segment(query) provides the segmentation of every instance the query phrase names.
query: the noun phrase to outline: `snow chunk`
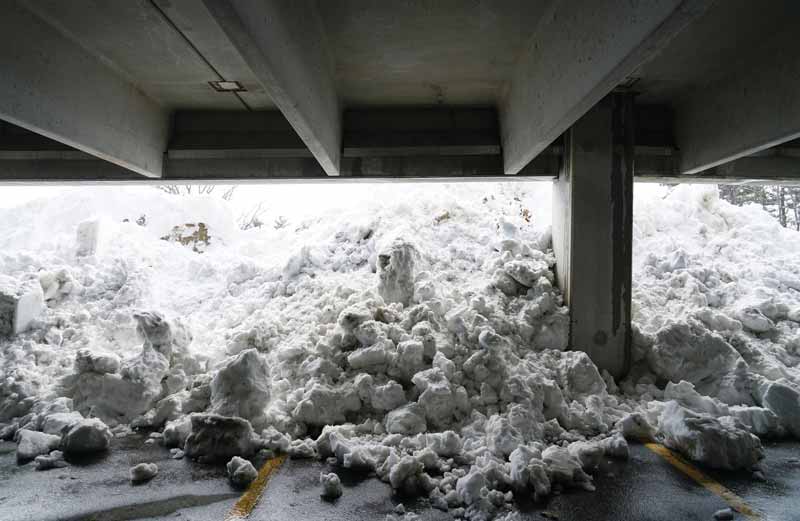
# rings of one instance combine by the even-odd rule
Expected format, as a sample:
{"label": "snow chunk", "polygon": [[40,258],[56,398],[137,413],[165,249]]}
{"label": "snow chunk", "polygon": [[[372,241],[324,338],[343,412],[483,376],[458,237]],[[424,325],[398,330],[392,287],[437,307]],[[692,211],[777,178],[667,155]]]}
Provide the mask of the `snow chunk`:
{"label": "snow chunk", "polygon": [[407,306],[414,298],[414,285],[415,269],[419,256],[416,247],[402,239],[396,239],[378,253],[377,263],[379,280],[378,291],[381,297],[387,302],[397,302]]}
{"label": "snow chunk", "polygon": [[737,317],[745,328],[756,333],[763,333],[768,332],[774,329],[774,323],[762,313],[762,311],[755,307],[745,307],[737,312]]}
{"label": "snow chunk", "polygon": [[26,330],[36,318],[40,316],[44,309],[44,300],[41,286],[37,280],[27,280],[19,283],[14,279],[4,275],[0,275],[0,337],[16,335]]}
{"label": "snow chunk", "polygon": [[163,439],[165,447],[183,447],[185,442],[192,430],[191,415],[185,416],[169,422],[165,426],[163,432]]}
{"label": "snow chunk", "polygon": [[45,301],[56,300],[71,293],[75,288],[75,284],[69,272],[65,268],[57,271],[43,271],[38,274],[39,282],[43,292],[43,298]]}
{"label": "snow chunk", "polygon": [[156,476],[158,472],[158,466],[154,463],[140,463],[130,468],[129,473],[130,481],[135,484],[139,483],[143,483],[150,480]]}
{"label": "snow chunk", "polygon": [[405,392],[402,386],[396,382],[391,380],[384,385],[374,386],[371,398],[371,404],[373,408],[379,411],[386,411],[394,409],[402,405],[406,402]]}
{"label": "snow chunk", "polygon": [[155,311],[139,311],[132,314],[137,323],[136,331],[144,341],[143,350],[152,349],[163,356],[168,361],[168,367],[180,367],[188,374],[195,374],[201,369],[189,350],[189,346],[192,340],[192,336],[184,324],[179,319],[168,319],[162,313]]}
{"label": "snow chunk", "polygon": [[347,420],[345,414],[360,410],[362,405],[355,388],[345,388],[335,389],[327,385],[315,384],[310,390],[305,393],[294,409],[293,414],[296,419],[309,425],[323,426],[343,423]]}
{"label": "snow chunk", "polygon": [[42,431],[46,433],[60,436],[61,435],[83,419],[82,415],[74,411],[69,412],[60,412],[46,415],[42,424]]}
{"label": "snow chunk", "polygon": [[29,430],[25,429],[21,429],[17,433],[18,444],[16,454],[17,463],[22,464],[34,459],[36,456],[47,454],[58,448],[62,438],[57,436]]}
{"label": "snow chunk", "polygon": [[80,374],[92,372],[98,374],[110,374],[117,373],[120,367],[120,361],[118,356],[114,354],[92,352],[90,349],[83,348],[78,350],[76,354],[74,367],[76,372]]}
{"label": "snow chunk", "polygon": [[254,428],[262,428],[266,422],[265,411],[270,399],[270,382],[269,369],[263,356],[255,349],[248,349],[240,353],[219,370],[211,382],[211,412],[224,416],[237,416],[249,420]]}
{"label": "snow chunk", "polygon": [[61,441],[62,450],[66,453],[84,453],[101,452],[107,450],[113,437],[113,435],[107,425],[97,418],[92,418],[88,419],[83,419],[73,425],[64,435]]}
{"label": "snow chunk", "polygon": [[735,516],[734,511],[730,508],[725,508],[717,511],[713,514],[713,518],[717,521],[728,521],[733,520]]}
{"label": "snow chunk", "polygon": [[785,429],[796,438],[800,438],[800,393],[796,390],[782,383],[777,382],[769,384],[762,398],[762,404],[776,415]]}
{"label": "snow chunk", "polygon": [[322,497],[331,500],[341,497],[343,490],[340,479],[336,473],[320,473],[320,483],[323,489]]}
{"label": "snow chunk", "polygon": [[530,488],[534,489],[534,499],[538,500],[550,494],[551,488],[551,484],[545,464],[541,459],[541,451],[524,445],[521,445],[513,451],[509,457],[510,469],[510,476],[515,488],[519,490],[526,490]]}
{"label": "snow chunk", "polygon": [[99,220],[88,220],[78,224],[76,235],[76,255],[79,257],[93,256],[97,253],[101,237],[101,226]]}
{"label": "snow chunk", "polygon": [[685,380],[697,385],[716,380],[721,376],[733,370],[742,359],[735,349],[719,335],[710,331],[697,321],[672,323],[656,332],[656,341],[647,355],[649,366],[655,374],[673,382]]}
{"label": "snow chunk", "polygon": [[426,421],[419,405],[412,403],[389,412],[386,417],[385,424],[387,432],[391,434],[398,434],[411,435],[425,432],[427,429]]}
{"label": "snow chunk", "polygon": [[238,456],[234,456],[227,464],[226,467],[229,479],[232,485],[237,488],[245,488],[256,479],[259,474],[251,462]]}
{"label": "snow chunk", "polygon": [[456,491],[463,504],[470,505],[476,503],[481,499],[482,491],[486,485],[486,477],[474,466],[469,473],[458,479],[456,486]]}
{"label": "snow chunk", "polygon": [[252,426],[248,421],[241,418],[224,417],[216,414],[191,414],[191,431],[186,439],[184,449],[186,456],[205,462],[228,460],[234,456],[252,456],[256,450],[256,442]]}
{"label": "snow chunk", "polygon": [[46,455],[42,455],[36,456],[34,463],[36,470],[42,471],[59,468],[63,468],[68,465],[64,458],[63,451],[55,450]]}
{"label": "snow chunk", "polygon": [[573,456],[567,448],[556,446],[555,445],[547,448],[542,454],[542,459],[547,466],[548,474],[551,482],[560,484],[566,487],[576,487],[591,491],[595,489],[591,478],[583,469],[581,462],[577,457]]}
{"label": "snow chunk", "polygon": [[626,440],[645,441],[653,439],[655,430],[641,413],[635,412],[628,414],[617,423],[617,427],[620,431]]}
{"label": "snow chunk", "polygon": [[697,414],[681,406],[675,401],[669,401],[664,408],[659,419],[659,431],[663,438],[664,445],[683,454],[691,459],[715,468],[730,469],[750,469],[764,457],[764,452],[759,439],[744,429],[728,423],[724,423],[706,414]]}

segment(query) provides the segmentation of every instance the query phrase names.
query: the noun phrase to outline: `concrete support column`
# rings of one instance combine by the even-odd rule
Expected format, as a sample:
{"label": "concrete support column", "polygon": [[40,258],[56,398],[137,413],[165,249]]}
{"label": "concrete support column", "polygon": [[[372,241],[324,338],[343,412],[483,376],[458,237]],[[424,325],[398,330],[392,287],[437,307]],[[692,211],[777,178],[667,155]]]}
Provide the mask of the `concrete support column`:
{"label": "concrete support column", "polygon": [[631,346],[631,277],[633,166],[634,138],[632,97],[620,94],[610,96],[599,103],[574,124],[565,135],[565,150],[562,170],[553,187],[553,248],[557,260],[556,274],[566,302],[570,307],[570,348],[587,352],[598,368],[607,370],[616,378],[622,377],[628,370]]}

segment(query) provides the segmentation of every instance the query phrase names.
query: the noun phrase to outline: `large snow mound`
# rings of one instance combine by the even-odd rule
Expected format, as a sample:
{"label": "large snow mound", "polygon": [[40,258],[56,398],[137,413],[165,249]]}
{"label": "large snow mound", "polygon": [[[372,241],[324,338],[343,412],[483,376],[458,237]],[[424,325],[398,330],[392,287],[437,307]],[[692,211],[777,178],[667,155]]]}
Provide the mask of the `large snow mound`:
{"label": "large snow mound", "polygon": [[[734,207],[717,199],[715,188],[681,188],[636,206],[634,275],[635,365],[622,383],[599,371],[584,353],[566,351],[568,314],[553,278],[554,260],[541,193],[525,183],[465,186],[436,186],[354,202],[284,225],[239,231],[230,205],[213,198],[180,198],[149,190],[71,192],[0,212],[0,272],[9,285],[40,284],[46,309],[23,332],[0,339],[0,432],[29,441],[40,431],[54,437],[41,451],[70,445],[70,433],[93,418],[119,436],[132,428],[162,431],[165,446],[182,448],[189,458],[223,463],[237,457],[259,459],[281,451],[296,457],[335,458],[340,466],[374,473],[400,492],[427,495],[434,506],[473,519],[490,518],[512,509],[514,493],[543,497],[566,487],[593,489],[592,475],[603,457],[627,457],[627,439],[652,437],[711,467],[756,469],[763,454],[759,436],[799,436],[800,268],[796,263],[800,234],[782,229],[759,209]],[[174,226],[204,223],[210,240],[200,248],[173,238]]]}

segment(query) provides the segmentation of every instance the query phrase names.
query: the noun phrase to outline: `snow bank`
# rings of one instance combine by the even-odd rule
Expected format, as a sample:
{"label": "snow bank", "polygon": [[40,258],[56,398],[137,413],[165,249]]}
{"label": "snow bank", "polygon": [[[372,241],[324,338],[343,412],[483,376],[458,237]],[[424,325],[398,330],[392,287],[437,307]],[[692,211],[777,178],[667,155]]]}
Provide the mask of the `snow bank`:
{"label": "snow bank", "polygon": [[[110,435],[99,424],[161,432],[164,445],[195,460],[226,463],[233,483],[245,483],[256,463],[277,453],[332,459],[341,467],[374,474],[399,492],[428,496],[433,507],[472,519],[487,519],[511,510],[515,494],[547,495],[568,488],[593,490],[592,476],[604,458],[627,458],[627,441],[656,439],[706,465],[755,470],[763,453],[758,437],[800,436],[800,268],[796,264],[800,235],[778,227],[760,211],[730,207],[708,189],[682,189],[636,208],[634,279],[635,354],[631,375],[620,383],[599,372],[584,353],[566,351],[569,316],[555,283],[549,233],[522,184],[427,188],[404,197],[376,198],[280,227],[237,231],[229,209],[216,199],[170,198],[151,190],[117,193],[105,199],[76,194],[0,213],[0,271],[13,287],[37,280],[44,309],[28,330],[0,340],[0,428],[9,436],[21,428],[25,455],[50,448],[31,439],[51,433],[65,451],[71,443],[100,449]],[[202,252],[162,238],[177,224],[205,222],[211,240]],[[91,255],[76,230],[82,222],[99,222],[96,244]],[[336,479],[326,474],[320,484],[334,492]]]}

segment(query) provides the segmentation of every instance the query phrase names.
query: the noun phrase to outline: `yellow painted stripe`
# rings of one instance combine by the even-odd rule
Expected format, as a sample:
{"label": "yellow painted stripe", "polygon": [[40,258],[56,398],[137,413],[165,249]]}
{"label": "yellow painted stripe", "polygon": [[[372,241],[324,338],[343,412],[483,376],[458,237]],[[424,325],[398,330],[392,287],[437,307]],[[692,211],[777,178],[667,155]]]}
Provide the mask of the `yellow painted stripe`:
{"label": "yellow painted stripe", "polygon": [[287,458],[284,454],[275,458],[268,460],[261,468],[256,479],[252,482],[230,511],[225,517],[225,521],[232,521],[244,519],[248,517],[254,509],[273,473],[277,471]]}
{"label": "yellow painted stripe", "polygon": [[747,504],[744,500],[729,489],[714,480],[692,465],[683,458],[668,448],[658,443],[645,443],[645,447],[663,458],[673,466],[710,491],[720,497],[728,503],[732,509],[743,515],[746,519],[753,520],[762,520],[761,515]]}

